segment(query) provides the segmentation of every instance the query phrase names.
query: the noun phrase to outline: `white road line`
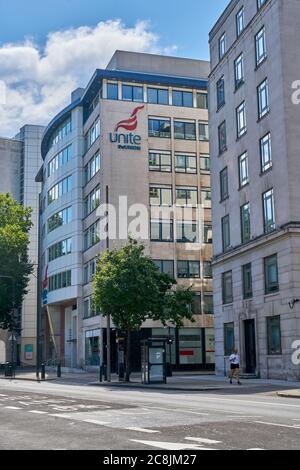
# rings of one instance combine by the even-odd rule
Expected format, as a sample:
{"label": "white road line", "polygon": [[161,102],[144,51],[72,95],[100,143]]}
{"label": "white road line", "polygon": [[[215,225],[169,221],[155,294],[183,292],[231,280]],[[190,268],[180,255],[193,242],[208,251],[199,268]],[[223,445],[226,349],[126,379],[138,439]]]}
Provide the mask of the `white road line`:
{"label": "white road line", "polygon": [[160,433],[160,431],[147,429],[138,427],[125,427],[127,428],[122,428],[130,431],[135,431],[139,432],[152,434],[155,433]]}
{"label": "white road line", "polygon": [[131,438],[131,441],[149,446],[167,450],[208,450],[208,451],[212,450],[216,450],[217,449],[204,448],[199,445],[193,444],[187,444],[168,442],[150,441],[132,440]]}
{"label": "white road line", "polygon": [[99,425],[103,426],[110,425],[110,424],[111,423],[102,421],[90,419],[84,419],[86,420],[82,420],[87,423]]}
{"label": "white road line", "polygon": [[200,443],[209,444],[217,444],[222,443],[222,441],[218,441],[204,438],[185,437],[185,440],[195,441]]}
{"label": "white road line", "polygon": [[6,397],[8,396],[4,394],[0,394],[1,397]]}
{"label": "white road line", "polygon": [[268,425],[272,426],[283,427],[287,428],[298,429],[300,430],[300,425],[286,425],[277,423],[273,423],[260,421],[254,421],[255,423],[260,424]]}
{"label": "white road line", "polygon": [[266,449],[258,448],[251,448],[246,450],[250,451],[263,451]]}
{"label": "white road line", "polygon": [[44,411],[35,410],[31,410],[27,412],[30,412],[28,413],[36,414],[40,414],[40,415],[44,414],[48,414],[48,413]]}
{"label": "white road line", "polygon": [[154,410],[159,410],[167,412],[172,412],[172,413],[176,412],[183,413],[187,413],[199,415],[208,416],[211,414],[209,413],[203,412],[199,412],[188,410],[175,408],[169,409],[171,408],[155,407],[150,407],[149,405],[149,409]]}
{"label": "white road line", "polygon": [[23,408],[20,407],[8,406],[4,407],[7,409],[14,410],[20,410]]}

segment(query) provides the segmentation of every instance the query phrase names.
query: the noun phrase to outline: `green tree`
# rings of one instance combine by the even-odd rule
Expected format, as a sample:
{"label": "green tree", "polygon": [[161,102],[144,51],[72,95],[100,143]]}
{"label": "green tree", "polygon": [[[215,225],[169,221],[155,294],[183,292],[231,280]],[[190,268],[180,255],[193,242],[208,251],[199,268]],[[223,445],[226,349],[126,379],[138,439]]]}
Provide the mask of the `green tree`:
{"label": "green tree", "polygon": [[28,254],[29,232],[32,225],[31,220],[31,208],[25,208],[14,200],[10,195],[0,194],[0,327],[4,329],[15,330],[21,327],[16,323],[17,319],[13,314],[14,309],[21,306],[24,296],[27,292],[27,288],[29,277],[33,270],[33,266],[29,261]]}
{"label": "green tree", "polygon": [[167,274],[160,273],[152,259],[144,254],[145,247],[135,240],[130,239],[128,244],[119,249],[114,248],[110,251],[106,251],[99,257],[93,284],[93,306],[105,316],[110,315],[116,327],[121,330],[126,332],[126,382],[130,380],[130,340],[131,332],[140,329],[144,321],[148,319],[159,320],[165,325],[168,321],[176,326],[181,326],[184,318],[194,321],[191,306],[194,295],[191,289],[177,288],[175,280]]}

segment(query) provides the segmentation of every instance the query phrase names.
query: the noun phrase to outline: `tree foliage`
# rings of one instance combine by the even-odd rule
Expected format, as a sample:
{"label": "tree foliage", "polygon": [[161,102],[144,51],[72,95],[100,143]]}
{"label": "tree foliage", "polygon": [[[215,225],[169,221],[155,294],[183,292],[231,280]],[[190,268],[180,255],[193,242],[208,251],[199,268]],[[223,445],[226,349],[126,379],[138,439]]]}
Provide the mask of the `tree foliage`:
{"label": "tree foliage", "polygon": [[169,322],[177,326],[181,326],[185,317],[193,322],[191,306],[194,295],[191,290],[176,286],[176,281],[166,273],[160,273],[153,260],[144,253],[145,247],[137,241],[130,239],[128,244],[119,249],[114,248],[110,251],[106,251],[99,257],[93,284],[93,306],[105,316],[109,314],[117,328],[127,332],[127,343],[126,368],[128,374],[130,369],[129,358],[130,354],[128,350],[130,342],[130,331],[141,329],[142,323],[148,319],[161,321],[165,325]]}
{"label": "tree foliage", "polygon": [[13,315],[13,309],[21,306],[24,296],[27,292],[26,288],[28,284],[30,274],[32,273],[33,267],[28,258],[29,231],[32,225],[31,220],[31,208],[25,208],[14,200],[10,195],[0,194],[0,327],[5,329],[7,328],[11,330],[16,328],[15,319]]}

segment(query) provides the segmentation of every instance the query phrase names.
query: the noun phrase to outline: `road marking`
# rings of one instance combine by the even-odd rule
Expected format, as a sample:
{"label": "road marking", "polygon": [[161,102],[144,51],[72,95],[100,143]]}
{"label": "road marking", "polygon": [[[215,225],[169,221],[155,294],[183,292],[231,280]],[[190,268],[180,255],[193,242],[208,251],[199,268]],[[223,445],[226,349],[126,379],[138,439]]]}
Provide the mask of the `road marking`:
{"label": "road marking", "polygon": [[185,437],[186,440],[195,441],[200,443],[209,444],[217,444],[222,443],[222,441],[218,441],[204,438]]}
{"label": "road marking", "polygon": [[0,394],[1,397],[6,397],[8,396],[4,394]]}
{"label": "road marking", "polygon": [[216,449],[204,448],[195,444],[186,444],[169,442],[149,441],[135,440],[131,440],[131,441],[149,446],[167,450],[214,450]]}
{"label": "road marking", "polygon": [[258,424],[263,424],[272,426],[283,427],[295,429],[300,429],[300,425],[287,425],[276,423],[265,422],[259,421],[253,421]]}
{"label": "road marking", "polygon": [[258,448],[251,448],[246,450],[250,451],[263,451],[266,449]]}
{"label": "road marking", "polygon": [[172,408],[155,407],[157,406],[151,407],[150,406],[148,407],[152,410],[159,410],[164,411],[169,413],[170,412],[174,413],[175,412],[183,413],[187,413],[199,415],[207,416],[211,415],[209,413],[201,412],[197,412],[189,410],[174,408],[170,409]]}
{"label": "road marking", "polygon": [[44,414],[48,414],[48,413],[44,411],[35,410],[31,410],[27,412],[30,412],[28,413],[37,414],[42,414],[40,415]]}
{"label": "road marking", "polygon": [[12,410],[20,410],[23,408],[11,406],[7,406],[4,408]]}
{"label": "road marking", "polygon": [[100,425],[105,426],[110,424],[110,422],[106,422],[97,420],[90,419],[86,419],[82,421],[84,421],[84,422],[92,424]]}
{"label": "road marking", "polygon": [[281,403],[263,402],[257,401],[244,400],[232,399],[226,399],[203,396],[201,396],[201,400],[203,401],[208,400],[216,401],[221,402],[219,401],[227,402],[231,402],[235,404],[239,403],[244,404],[249,403],[247,404],[251,404],[255,406],[259,404],[262,405],[266,405],[278,407],[285,407],[300,408],[300,405]]}
{"label": "road marking", "polygon": [[149,434],[156,433],[160,433],[160,431],[147,429],[138,427],[125,427],[127,428],[123,428],[127,430],[140,432],[147,433],[151,433]]}

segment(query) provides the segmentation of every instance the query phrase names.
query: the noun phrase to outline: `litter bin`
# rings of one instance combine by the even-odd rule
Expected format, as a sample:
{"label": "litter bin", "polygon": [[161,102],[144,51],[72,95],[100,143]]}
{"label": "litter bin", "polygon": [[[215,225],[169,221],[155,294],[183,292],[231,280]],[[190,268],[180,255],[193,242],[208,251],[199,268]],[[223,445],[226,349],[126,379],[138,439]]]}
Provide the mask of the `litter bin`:
{"label": "litter bin", "polygon": [[13,364],[11,362],[7,362],[5,365],[5,377],[12,377],[13,375]]}

